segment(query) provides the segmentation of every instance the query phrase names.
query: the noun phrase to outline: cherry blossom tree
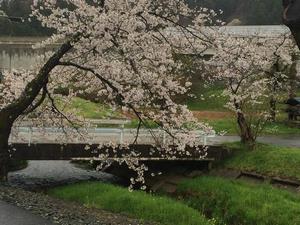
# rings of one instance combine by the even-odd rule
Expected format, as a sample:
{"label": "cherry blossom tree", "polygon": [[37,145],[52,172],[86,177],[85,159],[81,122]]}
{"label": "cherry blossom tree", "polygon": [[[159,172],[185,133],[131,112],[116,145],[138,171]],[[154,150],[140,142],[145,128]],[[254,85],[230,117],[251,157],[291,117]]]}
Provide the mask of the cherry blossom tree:
{"label": "cherry blossom tree", "polygon": [[[173,56],[183,51],[194,51],[201,52],[210,47],[212,41],[208,35],[200,32],[195,33],[194,30],[200,30],[203,26],[218,22],[214,20],[215,12],[207,9],[190,10],[183,1],[173,0],[152,1],[148,0],[108,0],[104,1],[74,0],[64,0],[68,7],[60,7],[56,0],[34,0],[32,16],[40,21],[43,26],[53,30],[55,34],[35,48],[42,47],[49,44],[62,43],[55,53],[49,53],[47,57],[42,57],[30,70],[24,71],[5,72],[4,79],[0,86],[0,179],[5,181],[7,172],[7,162],[9,158],[9,150],[8,139],[11,134],[13,125],[28,117],[38,116],[41,121],[48,120],[52,123],[74,126],[73,117],[60,111],[55,99],[55,89],[59,87],[67,87],[70,91],[69,96],[62,99],[68,99],[76,94],[76,87],[87,87],[85,91],[97,93],[97,97],[105,97],[107,104],[113,107],[119,107],[125,111],[129,111],[137,117],[139,121],[136,137],[142,125],[148,127],[147,120],[153,121],[163,129],[170,137],[166,143],[157,143],[163,157],[169,158],[179,154],[191,154],[185,150],[187,145],[194,146],[197,142],[197,137],[193,131],[198,128],[210,133],[210,128],[203,124],[198,123],[186,106],[175,103],[175,96],[185,94],[191,84],[177,73],[182,65]],[[143,183],[143,171],[147,169],[145,165],[141,165],[132,157],[133,153],[125,156],[120,163],[125,162],[138,173],[137,181]],[[192,21],[188,27],[181,22],[185,18]],[[177,146],[176,152],[167,146]],[[106,155],[102,153],[101,158],[105,159]]]}
{"label": "cherry blossom tree", "polygon": [[[289,93],[290,96],[295,91],[295,87],[294,87],[297,82],[297,71],[295,67],[297,66],[296,56],[300,53],[297,48],[289,33],[284,36],[269,40],[266,44],[270,54],[269,63],[270,65],[268,70],[265,70],[265,74],[268,81],[270,105],[270,119],[272,122],[276,122],[277,106],[277,102],[281,99],[282,101],[282,93]],[[289,97],[285,95],[285,98]]]}
{"label": "cherry blossom tree", "polygon": [[258,135],[263,129],[266,122],[270,120],[269,101],[274,107],[278,91],[282,89],[287,76],[287,69],[292,63],[292,52],[295,48],[291,39],[284,37],[267,38],[255,37],[244,38],[227,35],[220,35],[216,41],[216,54],[211,60],[208,66],[210,71],[215,71],[211,75],[213,81],[220,80],[225,83],[225,89],[223,94],[228,97],[227,107],[235,112],[240,133],[241,142],[253,147]]}

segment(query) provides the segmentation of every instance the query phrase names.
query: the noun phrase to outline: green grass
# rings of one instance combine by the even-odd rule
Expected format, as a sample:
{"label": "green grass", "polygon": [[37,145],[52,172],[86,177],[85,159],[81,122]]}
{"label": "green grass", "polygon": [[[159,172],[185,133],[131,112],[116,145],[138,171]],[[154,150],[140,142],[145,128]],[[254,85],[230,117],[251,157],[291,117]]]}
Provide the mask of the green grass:
{"label": "green grass", "polygon": [[[205,88],[202,81],[196,78],[198,77],[193,77],[192,82],[193,84],[190,92],[198,98],[188,98],[187,104],[190,110],[197,111],[208,111],[225,112],[230,111],[224,106],[228,99],[228,98],[222,95],[224,88],[223,84],[218,83]],[[277,122],[273,123],[268,123],[265,129],[262,134],[265,135],[279,135],[300,134],[300,129],[291,127],[290,127],[284,123],[287,119],[287,113],[285,113],[286,105],[278,103],[277,108],[280,112],[277,116]],[[235,117],[228,118],[218,119],[204,119],[203,121],[209,123],[217,132],[226,131],[227,134],[238,134],[238,129]],[[284,102],[288,97],[286,93],[282,93],[282,96],[279,102]],[[300,96],[300,89],[296,95]]]}
{"label": "green grass", "polygon": [[[139,120],[137,119],[132,119],[130,123],[125,125],[125,128],[137,128],[139,124]],[[148,120],[144,121],[147,123],[147,128],[151,128],[154,129],[159,127],[155,122]],[[145,128],[145,127],[142,123],[141,128]]]}
{"label": "green grass", "polygon": [[285,122],[280,121],[279,122],[269,123],[267,125],[264,131],[263,130],[263,134],[272,135],[287,135],[300,134],[300,129],[296,127],[291,127],[284,123]]}
{"label": "green grass", "polygon": [[296,148],[280,147],[270,145],[262,144],[257,144],[256,149],[252,151],[247,150],[242,144],[238,143],[231,143],[229,144],[225,144],[226,147],[233,150],[233,156],[230,158],[224,161],[224,167],[237,170],[242,170],[250,172],[255,172],[266,175],[271,176],[277,176],[287,178],[291,178],[300,180],[300,148]]}
{"label": "green grass", "polygon": [[[71,101],[64,109],[64,111],[68,111],[75,110],[77,111],[77,115],[81,116],[85,118],[93,119],[114,118],[119,118],[121,117],[120,113],[117,112],[113,110],[109,107],[103,104],[97,103],[92,102],[78,97],[74,97]],[[62,108],[62,103],[59,99],[58,101],[57,99],[59,107]]]}
{"label": "green grass", "polygon": [[62,199],[81,203],[88,207],[93,207],[106,210],[117,213],[123,213],[143,221],[150,221],[157,222],[161,224],[176,225],[212,225],[212,223],[196,210],[189,207],[181,203],[166,197],[161,197],[155,196],[138,191],[130,192],[125,188],[117,187],[109,184],[105,184],[97,182],[88,182],[52,189],[49,193],[50,195]]}
{"label": "green grass", "polygon": [[[295,127],[291,127],[284,123],[283,118],[280,118],[278,122],[268,122],[265,128],[262,132],[261,135],[287,135],[300,134],[300,129]],[[212,126],[215,130],[215,131],[220,132],[225,131],[227,135],[228,134],[230,135],[234,135],[238,134],[239,129],[235,118],[227,118],[223,119],[212,119],[208,120],[208,119],[202,121],[206,122]]]}
{"label": "green grass", "polygon": [[[199,84],[198,85],[196,81],[192,89],[192,93],[199,97],[196,99],[188,99],[188,105],[191,110],[210,111],[224,112],[228,111],[224,106],[225,101],[226,103],[226,98],[221,96],[222,90],[222,86],[218,84],[208,88],[204,88],[203,85]],[[75,97],[64,109],[64,111],[71,111],[76,110],[78,115],[86,118],[93,119],[116,118],[121,118],[122,114],[119,112],[114,110],[103,104],[99,103],[94,103],[90,101],[81,98]],[[262,134],[265,135],[281,135],[300,134],[300,129],[298,128],[290,127],[283,122],[286,121],[287,117],[286,113],[278,113],[278,122],[268,124]],[[224,131],[228,134],[238,134],[238,129],[235,117],[228,117],[221,119],[204,119],[203,121],[208,123],[218,132]],[[136,128],[138,125],[138,120],[131,120],[133,121],[125,126],[128,128]],[[149,122],[149,127],[153,128],[157,128],[157,125],[150,121]],[[59,108],[62,108],[62,102],[57,98]],[[282,112],[285,107],[282,103],[279,107]],[[202,95],[206,100],[200,100]],[[220,97],[209,97],[212,95],[218,96]]]}
{"label": "green grass", "polygon": [[228,118],[224,119],[218,119],[212,120],[214,119],[207,120],[207,119],[203,121],[209,124],[209,125],[213,127],[216,132],[226,132],[226,134],[237,134],[238,132],[238,128],[236,120],[233,118]]}
{"label": "green grass", "polygon": [[199,111],[228,111],[228,109],[224,107],[225,102],[228,101],[226,97],[222,96],[223,88],[222,86],[217,84],[210,87],[203,87],[203,84],[200,84],[196,82],[194,82],[192,87],[191,92],[197,98],[189,98],[187,102],[188,107],[190,110]]}
{"label": "green grass", "polygon": [[250,184],[238,181],[234,181],[221,178],[211,177],[202,177],[191,180],[187,180],[179,185],[178,192],[179,197],[183,197],[186,204],[217,220],[216,224],[223,225],[300,225],[300,197],[286,191],[276,189],[269,185],[260,185]]}

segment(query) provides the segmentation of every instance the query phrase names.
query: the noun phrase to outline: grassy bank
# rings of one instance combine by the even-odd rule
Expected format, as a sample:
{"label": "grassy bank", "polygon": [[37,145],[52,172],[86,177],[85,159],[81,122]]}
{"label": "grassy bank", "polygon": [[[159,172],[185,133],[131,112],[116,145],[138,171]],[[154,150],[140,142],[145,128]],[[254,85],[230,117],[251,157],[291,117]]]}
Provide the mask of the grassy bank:
{"label": "grassy bank", "polygon": [[192,98],[188,99],[187,103],[188,107],[190,110],[199,111],[228,111],[228,109],[224,107],[226,100],[227,102],[227,97],[222,96],[222,92],[223,92],[222,88],[219,86],[214,86],[214,87],[207,89],[198,88],[194,90],[194,94],[196,98]]}
{"label": "grassy bank", "polygon": [[[195,115],[199,120],[209,124],[218,132],[225,132],[231,135],[236,135],[238,131],[237,123],[233,113],[231,113],[223,107],[225,101],[224,97],[208,97],[215,94],[216,96],[220,95],[220,88],[216,88],[211,90],[207,90],[197,93],[197,95],[203,94],[205,100],[197,99],[190,99],[187,103],[190,109],[195,110]],[[76,97],[70,101],[65,107],[59,99],[58,102],[59,108],[66,112],[71,112],[76,111],[76,114],[85,118],[92,119],[117,118],[121,118],[125,116],[120,111],[116,111],[104,104],[96,103]],[[282,112],[283,113],[278,114],[278,121],[273,123],[268,123],[262,135],[281,135],[300,134],[300,129],[291,127],[285,124],[287,114]],[[137,119],[132,119],[131,123],[126,125],[126,128],[137,128],[139,123]],[[148,127],[155,128],[158,126],[150,121],[148,121]]]}
{"label": "grassy bank", "polygon": [[[238,129],[236,119],[234,116],[234,112],[232,115],[228,115],[229,109],[224,106],[228,100],[228,97],[223,96],[222,93],[225,87],[220,83],[207,87],[203,86],[203,81],[196,78],[193,78],[192,82],[193,84],[191,92],[197,98],[191,98],[186,102],[190,110],[201,112],[206,112],[204,117],[200,112],[199,120],[206,122],[212,126],[217,132],[222,132],[224,131],[228,134],[238,134]],[[263,135],[281,135],[300,134],[300,129],[298,128],[289,127],[286,123],[288,115],[285,111],[287,107],[283,102],[288,98],[287,93],[282,93],[280,99],[278,99],[277,110],[279,111],[276,116],[277,117],[276,122],[271,122],[267,124],[265,130],[263,131]],[[225,114],[223,117],[215,117],[214,114],[216,112]],[[300,96],[300,89],[297,93],[298,96]],[[266,102],[266,106],[270,103]]]}
{"label": "grassy bank", "polygon": [[74,97],[68,104],[68,105],[64,106],[61,100],[57,99],[59,107],[59,108],[63,109],[63,111],[67,112],[71,112],[75,110],[77,115],[86,118],[93,119],[114,118],[120,118],[121,116],[120,112],[115,111],[111,108],[104,104],[99,103],[95,103],[78,97]]}
{"label": "grassy bank", "polygon": [[216,219],[219,225],[289,225],[296,225],[300,224],[300,197],[285,191],[278,190],[268,185],[254,185],[242,182],[228,180],[220,178],[210,177],[203,177],[186,181],[180,184],[178,191],[178,195],[184,198],[184,202],[191,207],[196,209],[205,214]]}
{"label": "grassy bank", "polygon": [[[266,184],[261,185],[245,183],[245,182],[214,177],[207,177],[203,176],[195,179],[190,179],[180,183],[175,196],[180,200],[178,201],[165,197],[154,196],[143,192],[130,192],[125,188],[118,187],[111,185],[93,182],[88,182],[52,189],[49,193],[50,195],[64,200],[77,202],[83,204],[88,207],[92,207],[107,210],[116,213],[121,213],[138,219],[142,221],[146,221],[169,225],[241,225],[296,225],[300,224],[300,196],[283,190],[278,189]],[[215,218],[210,220],[207,218]]]}
{"label": "grassy bank", "polygon": [[87,206],[88,207],[93,207],[111,211],[117,213],[123,213],[143,221],[150,221],[157,222],[161,224],[176,225],[212,225],[212,223],[196,210],[191,208],[181,203],[166,197],[159,197],[136,191],[132,193],[127,190],[129,189],[114,186],[97,182],[87,182],[85,183],[77,184],[53,189],[48,193],[51,195],[65,200],[78,202]]}
{"label": "grassy bank", "polygon": [[[141,220],[156,222],[160,224],[177,225],[200,225],[204,224],[227,225],[300,225],[300,195],[283,190],[278,189],[268,184],[255,184],[234,180],[215,177],[202,176],[195,179],[189,179],[180,183],[174,196],[177,200],[137,191],[130,194],[126,188],[118,187],[112,185],[95,182],[89,182],[62,187],[53,189],[48,194],[65,200],[78,202],[88,207],[93,207],[102,209],[117,213],[122,213]],[[292,148],[277,147],[263,144],[258,144],[254,151],[249,151],[245,147],[238,143],[225,144],[229,148],[233,151],[233,156],[220,164],[221,167],[239,170],[252,171],[270,176],[278,176],[296,179],[300,179],[300,149]],[[207,218],[215,218],[210,220]]]}
{"label": "grassy bank", "polygon": [[230,144],[225,144],[225,146],[233,151],[233,156],[225,161],[223,165],[225,168],[255,172],[266,175],[271,176],[276,176],[296,179],[300,180],[300,148],[279,147],[270,145],[262,144],[257,144],[256,149],[252,151],[247,150],[246,147],[239,143],[232,143]]}

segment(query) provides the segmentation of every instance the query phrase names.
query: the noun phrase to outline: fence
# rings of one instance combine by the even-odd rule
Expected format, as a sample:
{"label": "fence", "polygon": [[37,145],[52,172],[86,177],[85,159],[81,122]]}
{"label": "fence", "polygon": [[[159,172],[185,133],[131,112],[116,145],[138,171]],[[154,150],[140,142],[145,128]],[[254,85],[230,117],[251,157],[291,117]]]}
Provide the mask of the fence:
{"label": "fence", "polygon": [[[130,120],[91,120],[90,123],[97,126],[90,128],[84,129],[80,127],[77,131],[81,133],[86,133],[94,138],[94,142],[101,139],[103,142],[103,136],[105,141],[109,141],[104,137],[109,136],[110,140],[116,140],[120,144],[124,144],[124,138],[125,136],[132,141],[136,138],[137,133],[137,129],[125,128],[125,125],[130,123]],[[42,132],[48,136],[58,136],[66,132],[73,132],[76,130],[72,128],[46,127],[31,127],[29,123],[26,121],[19,126],[13,128],[13,132],[17,134],[23,133],[27,134],[27,142],[30,146],[33,142],[33,138],[34,134],[38,134]],[[138,138],[146,142],[153,138],[153,134],[156,140],[161,141],[164,145],[170,137],[167,132],[161,129],[140,129],[138,134]],[[215,137],[215,134],[207,134],[200,130],[199,130],[194,133],[199,140],[203,145],[207,145],[207,138]],[[118,128],[96,127],[101,124],[106,125],[115,125],[119,126]],[[178,130],[174,132],[179,132]]]}

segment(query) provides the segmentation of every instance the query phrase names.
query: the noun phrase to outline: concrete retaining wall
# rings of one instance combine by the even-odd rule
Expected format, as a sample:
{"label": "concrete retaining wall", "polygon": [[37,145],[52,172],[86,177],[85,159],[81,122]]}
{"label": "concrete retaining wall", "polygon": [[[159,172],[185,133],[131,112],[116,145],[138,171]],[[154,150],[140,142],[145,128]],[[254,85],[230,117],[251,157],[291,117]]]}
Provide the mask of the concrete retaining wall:
{"label": "concrete retaining wall", "polygon": [[47,46],[47,48],[41,49],[34,49],[31,47],[35,44],[40,42],[46,38],[24,37],[0,37],[0,71],[6,70],[19,69],[28,69],[35,64],[38,56],[42,55],[46,52],[55,50],[56,46]]}

